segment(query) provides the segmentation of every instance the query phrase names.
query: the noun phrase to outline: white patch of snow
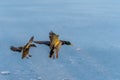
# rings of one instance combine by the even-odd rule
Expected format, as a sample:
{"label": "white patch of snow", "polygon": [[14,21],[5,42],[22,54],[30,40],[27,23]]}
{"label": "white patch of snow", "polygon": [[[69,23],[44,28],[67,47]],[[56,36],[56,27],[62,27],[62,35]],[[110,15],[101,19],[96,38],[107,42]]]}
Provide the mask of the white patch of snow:
{"label": "white patch of snow", "polygon": [[61,79],[64,80],[71,80],[67,78],[63,78],[65,79]]}
{"label": "white patch of snow", "polygon": [[40,77],[38,77],[37,80],[42,80],[42,78]]}
{"label": "white patch of snow", "polygon": [[76,51],[81,51],[81,48],[76,48]]}
{"label": "white patch of snow", "polygon": [[10,71],[1,71],[0,74],[5,75],[9,75],[10,73]]}

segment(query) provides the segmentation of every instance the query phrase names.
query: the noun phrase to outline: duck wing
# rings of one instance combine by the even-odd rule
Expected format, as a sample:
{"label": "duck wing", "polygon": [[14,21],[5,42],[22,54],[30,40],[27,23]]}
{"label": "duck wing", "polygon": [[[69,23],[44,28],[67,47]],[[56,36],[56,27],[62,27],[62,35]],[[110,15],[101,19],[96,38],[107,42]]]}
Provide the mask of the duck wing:
{"label": "duck wing", "polygon": [[12,46],[9,48],[13,51],[17,52],[21,52],[23,47],[16,47]]}
{"label": "duck wing", "polygon": [[65,43],[69,41],[61,40],[60,40],[62,42],[62,46],[63,45],[67,44]]}
{"label": "duck wing", "polygon": [[34,36],[32,36],[29,40],[28,44],[29,42],[29,44],[33,42]]}
{"label": "duck wing", "polygon": [[34,43],[47,45],[48,46],[50,46],[50,41],[33,41]]}

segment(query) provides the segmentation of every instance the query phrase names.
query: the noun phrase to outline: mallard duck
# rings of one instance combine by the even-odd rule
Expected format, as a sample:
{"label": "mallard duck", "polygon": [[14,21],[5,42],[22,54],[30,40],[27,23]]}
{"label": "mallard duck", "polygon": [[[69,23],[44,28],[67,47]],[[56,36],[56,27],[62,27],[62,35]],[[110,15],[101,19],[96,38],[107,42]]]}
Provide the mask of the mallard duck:
{"label": "mallard duck", "polygon": [[51,50],[50,51],[50,56],[49,54],[50,59],[52,56],[54,59],[54,52],[56,52],[56,58],[58,58],[58,52],[62,44],[63,45],[72,45],[71,42],[63,40],[59,40],[59,35],[56,34],[52,32],[50,32],[49,35],[50,41],[32,41],[35,43],[39,44],[43,44],[49,46]]}
{"label": "mallard duck", "polygon": [[36,47],[36,45],[34,44],[32,44],[34,37],[32,36],[29,41],[25,46],[17,47],[12,46],[9,48],[13,51],[20,52],[22,52],[22,57],[20,58],[25,59],[23,58],[27,57],[27,54],[30,58],[31,56],[29,53],[30,46],[31,47]]}

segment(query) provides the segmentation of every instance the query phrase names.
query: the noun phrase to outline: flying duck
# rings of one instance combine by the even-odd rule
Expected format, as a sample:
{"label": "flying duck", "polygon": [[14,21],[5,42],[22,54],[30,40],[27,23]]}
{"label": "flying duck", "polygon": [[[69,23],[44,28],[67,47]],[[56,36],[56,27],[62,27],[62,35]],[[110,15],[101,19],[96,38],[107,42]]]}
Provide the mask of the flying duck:
{"label": "flying duck", "polygon": [[20,58],[24,59],[25,57],[29,58],[27,56],[31,57],[32,55],[29,54],[29,49],[32,47],[36,47],[36,45],[34,44],[32,44],[34,37],[35,36],[32,36],[29,41],[26,45],[20,47],[16,47],[12,46],[9,48],[13,51],[18,52],[22,52],[22,57]]}
{"label": "flying duck", "polygon": [[56,58],[58,58],[58,52],[62,44],[63,45],[72,45],[70,41],[60,40],[59,39],[59,35],[58,35],[53,32],[51,32],[50,31],[49,36],[50,41],[32,41],[35,43],[39,44],[43,44],[49,46],[51,50],[50,51],[50,56],[49,54],[50,59],[52,56],[54,60],[55,56],[54,58],[54,52],[56,52]]}

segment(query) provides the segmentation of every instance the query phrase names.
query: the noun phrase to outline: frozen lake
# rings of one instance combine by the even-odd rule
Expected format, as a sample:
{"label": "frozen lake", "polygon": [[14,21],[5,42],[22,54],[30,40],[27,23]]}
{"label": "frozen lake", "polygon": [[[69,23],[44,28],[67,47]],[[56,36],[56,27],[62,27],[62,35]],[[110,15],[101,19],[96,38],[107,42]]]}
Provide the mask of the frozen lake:
{"label": "frozen lake", "polygon": [[[111,0],[18,0],[0,0],[0,57],[0,80],[120,80],[120,35],[119,37],[120,31],[120,1],[118,0],[115,1]],[[72,42],[75,46],[62,46],[59,52],[59,56],[58,60],[55,60],[48,58],[49,51],[50,51],[48,47],[44,45],[37,45],[37,48],[31,48],[29,53],[33,54],[31,58],[22,60],[21,58],[21,54],[16,52],[12,52],[9,48],[11,46],[22,46],[28,41],[31,36],[35,36],[35,40],[49,40],[48,34],[51,30],[60,35],[60,39],[64,40],[68,40]]]}

